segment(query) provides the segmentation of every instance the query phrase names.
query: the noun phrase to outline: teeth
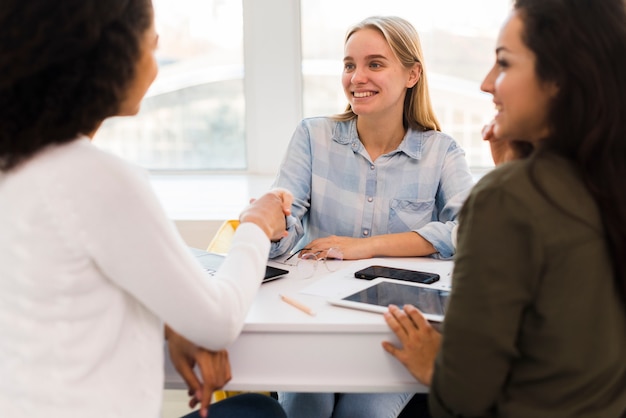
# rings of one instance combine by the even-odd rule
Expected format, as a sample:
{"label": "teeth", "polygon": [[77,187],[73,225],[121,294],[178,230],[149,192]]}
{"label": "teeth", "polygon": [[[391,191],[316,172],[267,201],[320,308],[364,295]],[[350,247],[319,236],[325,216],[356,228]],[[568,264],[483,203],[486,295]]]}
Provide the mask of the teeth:
{"label": "teeth", "polygon": [[355,92],[353,93],[354,97],[360,98],[367,97],[374,95],[374,93],[372,92]]}
{"label": "teeth", "polygon": [[501,111],[502,110],[502,106],[500,105],[496,105],[495,108],[497,111]]}

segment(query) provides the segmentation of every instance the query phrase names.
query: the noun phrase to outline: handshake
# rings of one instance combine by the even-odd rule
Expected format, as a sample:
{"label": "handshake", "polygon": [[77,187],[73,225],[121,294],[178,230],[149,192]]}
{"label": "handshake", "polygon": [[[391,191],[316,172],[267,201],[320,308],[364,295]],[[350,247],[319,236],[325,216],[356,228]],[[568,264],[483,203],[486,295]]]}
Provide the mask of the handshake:
{"label": "handshake", "polygon": [[242,211],[239,217],[240,223],[250,222],[259,226],[266,234],[271,241],[277,241],[287,235],[285,217],[291,214],[291,207],[293,200],[293,195],[285,189],[280,188],[276,188],[271,190],[259,198],[250,200],[250,204]]}

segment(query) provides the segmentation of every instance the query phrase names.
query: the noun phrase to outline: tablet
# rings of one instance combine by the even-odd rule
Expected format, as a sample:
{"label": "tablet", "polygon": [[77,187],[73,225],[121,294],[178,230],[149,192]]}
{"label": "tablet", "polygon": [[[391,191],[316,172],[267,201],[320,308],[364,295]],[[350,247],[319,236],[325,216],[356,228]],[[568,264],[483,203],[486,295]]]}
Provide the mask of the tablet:
{"label": "tablet", "polygon": [[328,300],[332,305],[374,312],[383,313],[388,311],[388,305],[393,304],[401,307],[406,304],[411,304],[417,307],[423,314],[426,319],[437,322],[443,321],[449,298],[450,291],[433,288],[427,285],[384,278],[373,279],[369,286],[357,292],[342,298]]}

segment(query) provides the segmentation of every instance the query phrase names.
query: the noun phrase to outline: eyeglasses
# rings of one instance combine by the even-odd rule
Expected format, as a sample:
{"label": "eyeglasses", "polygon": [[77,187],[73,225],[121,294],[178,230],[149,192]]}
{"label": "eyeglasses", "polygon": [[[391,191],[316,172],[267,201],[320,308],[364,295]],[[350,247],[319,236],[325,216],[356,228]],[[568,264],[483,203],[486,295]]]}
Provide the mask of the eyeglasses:
{"label": "eyeglasses", "polygon": [[[324,265],[328,271],[333,272],[339,269],[343,260],[343,253],[338,249],[334,248],[330,248],[325,250],[310,252],[302,254],[295,264],[297,269],[297,274],[299,278],[305,279],[313,277],[315,275],[317,268],[320,263]],[[300,252],[310,250],[310,249],[302,248],[304,249],[299,250],[284,261],[286,262]]]}

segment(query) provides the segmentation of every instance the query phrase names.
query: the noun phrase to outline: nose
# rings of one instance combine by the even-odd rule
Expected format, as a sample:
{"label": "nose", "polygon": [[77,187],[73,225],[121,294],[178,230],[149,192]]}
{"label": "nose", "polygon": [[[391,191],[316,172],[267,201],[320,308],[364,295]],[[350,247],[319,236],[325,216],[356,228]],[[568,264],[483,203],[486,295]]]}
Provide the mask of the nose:
{"label": "nose", "polygon": [[366,82],[367,78],[365,73],[366,72],[359,68],[355,68],[352,74],[351,80],[352,84],[363,84]]}
{"label": "nose", "polygon": [[494,92],[494,83],[496,75],[495,72],[495,68],[494,66],[487,74],[482,82],[480,87],[482,91],[493,94]]}

